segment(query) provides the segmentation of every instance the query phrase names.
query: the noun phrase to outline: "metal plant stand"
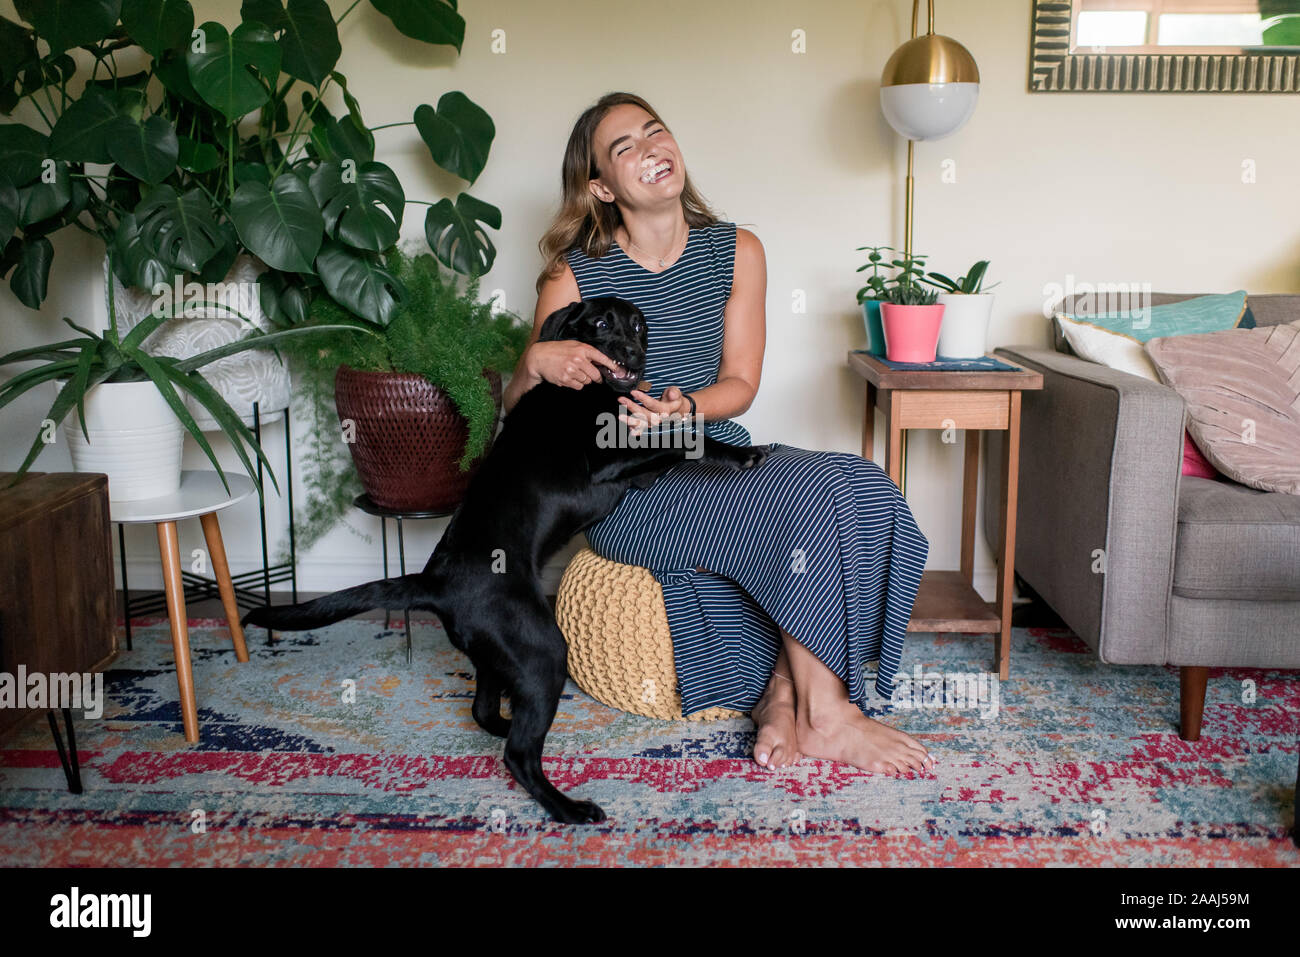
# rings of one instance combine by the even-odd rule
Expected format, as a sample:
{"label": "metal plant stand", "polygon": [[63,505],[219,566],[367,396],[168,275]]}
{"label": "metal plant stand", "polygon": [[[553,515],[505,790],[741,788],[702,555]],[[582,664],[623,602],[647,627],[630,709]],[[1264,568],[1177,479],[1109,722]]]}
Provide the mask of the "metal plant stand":
{"label": "metal plant stand", "polygon": [[[381,535],[384,577],[389,578],[388,541],[386,527],[387,519],[391,518],[396,521],[398,538],[399,564],[399,574],[406,575],[403,529],[402,523],[404,519],[429,519],[445,517],[453,514],[456,509],[424,511],[409,511],[390,509],[376,504],[368,494],[363,493],[354,499],[354,506],[369,514],[379,517],[381,521]],[[404,609],[404,617],[407,663],[410,664],[412,659],[412,645],[409,609]],[[391,619],[390,610],[385,607],[385,629],[390,626]]]}

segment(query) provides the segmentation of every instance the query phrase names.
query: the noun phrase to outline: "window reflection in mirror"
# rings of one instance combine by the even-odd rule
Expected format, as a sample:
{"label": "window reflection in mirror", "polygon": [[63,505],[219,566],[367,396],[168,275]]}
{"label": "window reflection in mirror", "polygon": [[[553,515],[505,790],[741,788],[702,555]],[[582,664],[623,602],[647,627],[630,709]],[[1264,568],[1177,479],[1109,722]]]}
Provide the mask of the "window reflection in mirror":
{"label": "window reflection in mirror", "polygon": [[1071,53],[1187,54],[1192,53],[1227,54],[1235,53],[1292,52],[1300,48],[1300,0],[1073,0],[1072,9]]}

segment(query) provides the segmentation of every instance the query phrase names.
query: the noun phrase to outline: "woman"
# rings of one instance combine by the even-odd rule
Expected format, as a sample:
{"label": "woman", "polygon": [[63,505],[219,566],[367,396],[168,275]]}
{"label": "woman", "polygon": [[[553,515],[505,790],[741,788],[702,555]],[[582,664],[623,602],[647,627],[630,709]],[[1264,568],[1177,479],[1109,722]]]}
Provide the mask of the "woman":
{"label": "woman", "polygon": [[[753,757],[768,770],[786,767],[808,755],[896,776],[933,767],[934,761],[916,739],[866,717],[864,662],[878,658],[877,692],[889,696],[928,547],[898,490],[879,467],[859,456],[774,445],[765,464],[748,472],[731,472],[689,461],[675,467],[646,489],[631,488],[609,516],[586,531],[593,550],[609,560],[648,567],[662,585],[685,714],[716,705],[749,712],[759,729]],[[582,114],[571,133],[563,162],[561,211],[539,245],[547,262],[540,278],[533,339],[504,394],[506,409],[541,380],[578,389],[601,379],[597,366],[615,364],[592,346],[576,341],[536,342],[542,323],[551,312],[577,300],[612,294],[635,302],[648,317],[649,343],[646,373],[653,395],[637,390],[624,399],[624,421],[637,433],[673,413],[702,415],[707,435],[733,444],[750,444],[749,434],[730,418],[749,408],[759,384],[765,341],[765,265],[763,248],[754,234],[717,219],[690,184],[678,145],[650,105],[636,95],[611,92]]]}

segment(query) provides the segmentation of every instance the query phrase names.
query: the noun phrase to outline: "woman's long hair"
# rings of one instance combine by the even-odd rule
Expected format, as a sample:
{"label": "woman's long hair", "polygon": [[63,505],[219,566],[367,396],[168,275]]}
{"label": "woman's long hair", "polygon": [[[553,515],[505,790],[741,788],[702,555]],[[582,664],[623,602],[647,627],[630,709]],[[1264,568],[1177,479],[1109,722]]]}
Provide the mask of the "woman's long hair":
{"label": "woman's long hair", "polygon": [[[624,221],[615,202],[606,203],[597,199],[589,189],[589,180],[599,176],[593,144],[595,129],[613,107],[624,104],[637,105],[668,129],[655,110],[642,97],[626,92],[612,92],[606,94],[580,115],[570,134],[562,165],[562,193],[560,209],[538,244],[545,264],[536,282],[536,292],[540,292],[545,281],[562,273],[565,253],[577,244],[589,257],[599,258],[607,252],[613,240],[615,228]],[[686,222],[692,228],[709,225],[719,221],[718,217],[694,188],[687,173],[680,197]]]}

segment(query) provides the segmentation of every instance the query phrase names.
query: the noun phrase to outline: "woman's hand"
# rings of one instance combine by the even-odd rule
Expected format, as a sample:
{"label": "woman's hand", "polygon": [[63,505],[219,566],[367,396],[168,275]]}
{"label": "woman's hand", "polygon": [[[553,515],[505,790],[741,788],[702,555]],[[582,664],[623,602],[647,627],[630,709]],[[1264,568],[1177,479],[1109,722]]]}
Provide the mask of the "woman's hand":
{"label": "woman's hand", "polygon": [[599,366],[605,366],[616,372],[618,364],[590,345],[577,340],[537,341],[528,348],[525,359],[525,368],[532,377],[562,386],[578,389],[602,379]]}
{"label": "woman's hand", "polygon": [[619,419],[629,426],[633,435],[639,435],[645,428],[657,426],[662,420],[673,414],[677,414],[684,417],[691,413],[691,404],[679,387],[671,386],[664,390],[660,399],[655,399],[641,390],[634,390],[629,394],[639,400],[640,405],[625,396],[619,396],[619,401],[629,412],[620,414]]}

